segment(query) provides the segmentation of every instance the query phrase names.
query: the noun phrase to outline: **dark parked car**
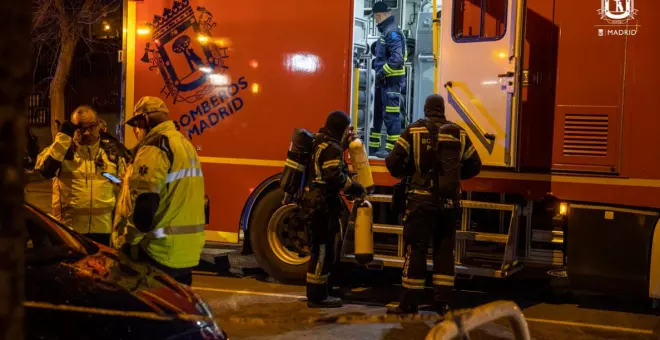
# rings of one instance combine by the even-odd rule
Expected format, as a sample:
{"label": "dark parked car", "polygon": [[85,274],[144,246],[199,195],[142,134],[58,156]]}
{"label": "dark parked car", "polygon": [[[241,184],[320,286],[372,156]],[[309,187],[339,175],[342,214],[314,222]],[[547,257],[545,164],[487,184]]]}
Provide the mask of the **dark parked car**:
{"label": "dark parked car", "polygon": [[179,284],[160,270],[132,262],[125,256],[85,238],[32,205],[25,204],[26,240],[26,278],[25,283],[26,339],[227,339],[226,335],[213,320],[212,312],[205,302],[188,287]]}

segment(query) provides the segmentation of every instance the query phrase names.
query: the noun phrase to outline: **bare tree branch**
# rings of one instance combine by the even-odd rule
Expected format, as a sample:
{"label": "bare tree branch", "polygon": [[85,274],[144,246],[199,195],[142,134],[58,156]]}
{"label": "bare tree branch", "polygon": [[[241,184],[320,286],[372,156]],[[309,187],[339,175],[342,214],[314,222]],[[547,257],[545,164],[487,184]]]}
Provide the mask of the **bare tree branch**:
{"label": "bare tree branch", "polygon": [[[49,82],[51,99],[51,120],[58,119],[63,120],[65,116],[65,99],[64,94],[75,54],[76,48],[81,41],[93,52],[99,47],[105,47],[108,43],[92,38],[92,28],[110,14],[120,9],[122,5],[122,0],[31,0],[35,8],[32,33],[33,39],[33,48],[37,66],[40,65],[44,74],[39,74],[43,79],[34,79],[35,83]],[[53,135],[57,132],[52,129]]]}

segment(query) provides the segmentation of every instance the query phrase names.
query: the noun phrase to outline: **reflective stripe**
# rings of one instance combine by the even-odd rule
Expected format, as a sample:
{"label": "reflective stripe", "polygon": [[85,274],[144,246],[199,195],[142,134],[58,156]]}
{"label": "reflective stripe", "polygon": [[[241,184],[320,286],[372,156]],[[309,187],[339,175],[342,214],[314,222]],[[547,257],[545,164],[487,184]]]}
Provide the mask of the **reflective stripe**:
{"label": "reflective stripe", "polygon": [[386,75],[386,76],[390,76],[405,75],[405,68],[395,69],[391,68],[386,62],[383,66],[383,70],[385,71]]}
{"label": "reflective stripe", "polygon": [[439,134],[439,141],[447,141],[458,142],[461,141],[457,138],[449,134]]}
{"label": "reflective stripe", "polygon": [[178,171],[170,173],[167,176],[165,183],[170,183],[175,181],[181,179],[188,177],[203,177],[202,170],[201,168],[185,168],[187,169],[182,169]]}
{"label": "reflective stripe", "polygon": [[475,150],[474,146],[470,146],[466,152],[464,154],[462,158],[464,160],[466,160],[470,158],[476,150]]}
{"label": "reflective stripe", "polygon": [[400,76],[405,76],[405,69],[400,69],[402,70],[396,70],[392,71],[392,73],[384,75],[387,77]]}
{"label": "reflective stripe", "polygon": [[397,95],[401,95],[400,94],[399,92],[387,92],[387,94]]}
{"label": "reflective stripe", "polygon": [[322,182],[325,183],[322,179],[322,175],[321,170],[319,167],[318,160],[322,152],[328,145],[325,141],[324,143],[319,144],[318,148],[315,154],[314,160],[315,170],[317,177],[315,182],[320,183]]}
{"label": "reflective stripe", "polygon": [[390,67],[387,63],[383,65],[383,70],[384,70],[386,74],[391,74],[393,70]]}
{"label": "reflective stripe", "polygon": [[370,142],[369,145],[370,147],[377,148],[380,146],[380,142]]}
{"label": "reflective stripe", "polygon": [[[320,278],[326,254],[326,245],[322,244],[323,245],[320,245],[318,261],[316,266],[314,275]],[[326,281],[327,279],[327,274],[326,276]]]}
{"label": "reflective stripe", "polygon": [[400,111],[400,106],[386,106],[386,112],[391,113],[399,113]]}
{"label": "reflective stripe", "polygon": [[314,284],[323,284],[327,283],[328,278],[329,274],[321,275],[316,275],[312,273],[307,273],[306,280],[306,282]]}
{"label": "reflective stripe", "polygon": [[340,160],[331,160],[323,163],[322,168],[322,169],[326,169],[332,167],[336,167],[340,165]]}
{"label": "reflective stripe", "polygon": [[285,166],[295,169],[302,172],[303,170],[304,172],[304,166],[301,165],[301,164],[294,161],[288,158],[287,159],[285,163]]}
{"label": "reflective stripe", "polygon": [[90,207],[84,208],[85,207],[78,208],[74,208],[69,206],[61,207],[62,212],[69,215],[82,216],[92,216],[103,215],[108,214],[113,212],[114,206],[105,207],[97,208],[88,208]]}
{"label": "reflective stripe", "polygon": [[169,235],[174,235],[195,234],[199,233],[204,232],[204,225],[190,225],[186,226],[171,226],[155,229],[149,232],[146,236],[150,239],[158,239],[163,238]]}
{"label": "reflective stripe", "polygon": [[420,143],[420,135],[417,133],[413,133],[413,151],[414,161],[415,167],[417,172],[420,172],[420,159],[419,161],[420,155],[420,148],[421,150]]}
{"label": "reflective stripe", "polygon": [[412,133],[428,133],[429,131],[424,127],[411,127],[409,131]]}
{"label": "reflective stripe", "polygon": [[54,142],[52,149],[52,153],[53,157],[57,160],[63,160],[68,150],[68,148],[61,144],[57,142]]}
{"label": "reflective stripe", "polygon": [[425,288],[425,280],[423,279],[415,279],[404,277],[402,277],[402,286],[409,289],[422,290]]}
{"label": "reflective stripe", "polygon": [[386,150],[391,151],[393,150],[394,146],[394,144],[389,142],[389,140],[386,144]]}
{"label": "reflective stripe", "polygon": [[395,135],[391,135],[387,136],[387,140],[390,141],[394,142],[395,141],[401,136],[397,134]]}
{"label": "reflective stripe", "polygon": [[431,195],[431,193],[425,190],[417,189],[412,189],[414,190],[410,190],[408,193],[423,195]]}
{"label": "reflective stripe", "polygon": [[397,144],[398,144],[402,147],[403,147],[406,152],[409,153],[410,147],[409,143],[403,138],[401,137],[400,136],[397,140]]}
{"label": "reflective stripe", "polygon": [[454,276],[444,275],[438,274],[434,274],[433,277],[433,284],[437,286],[444,286],[453,287],[455,279]]}

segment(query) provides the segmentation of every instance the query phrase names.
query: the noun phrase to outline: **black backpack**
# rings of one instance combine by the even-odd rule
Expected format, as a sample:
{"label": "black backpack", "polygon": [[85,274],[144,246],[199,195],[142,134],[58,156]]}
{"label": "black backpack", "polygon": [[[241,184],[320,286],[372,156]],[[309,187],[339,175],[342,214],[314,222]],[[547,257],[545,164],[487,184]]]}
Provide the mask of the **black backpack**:
{"label": "black backpack", "polygon": [[460,127],[450,122],[446,122],[438,128],[430,119],[425,118],[425,124],[429,132],[433,152],[431,157],[432,171],[431,169],[432,187],[431,192],[436,198],[443,199],[459,199],[461,188],[460,182],[461,178],[461,160],[462,144],[460,138]]}

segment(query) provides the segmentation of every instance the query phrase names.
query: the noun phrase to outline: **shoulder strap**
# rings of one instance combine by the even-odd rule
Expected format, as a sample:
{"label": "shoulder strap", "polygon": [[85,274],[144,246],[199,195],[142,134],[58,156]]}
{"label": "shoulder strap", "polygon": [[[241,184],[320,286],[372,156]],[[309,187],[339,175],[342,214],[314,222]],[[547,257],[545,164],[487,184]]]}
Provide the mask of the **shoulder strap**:
{"label": "shoulder strap", "polygon": [[439,130],[437,126],[430,118],[426,117],[423,120],[425,126],[429,132],[429,136],[431,140],[431,142],[433,153],[433,160],[434,160],[438,145],[438,136]]}
{"label": "shoulder strap", "polygon": [[437,159],[436,160],[439,145],[438,136],[439,130],[435,123],[429,118],[425,117],[423,120],[425,126],[429,132],[429,136],[431,141],[432,148],[432,152],[430,154],[431,171],[432,185],[431,191],[434,196],[438,191],[437,174],[438,176]]}
{"label": "shoulder strap", "polygon": [[170,145],[170,141],[168,136],[163,134],[158,134],[151,139],[145,142],[144,146],[151,146],[155,147],[159,149],[165,153],[170,163],[170,170],[174,163],[174,154],[172,149]]}

